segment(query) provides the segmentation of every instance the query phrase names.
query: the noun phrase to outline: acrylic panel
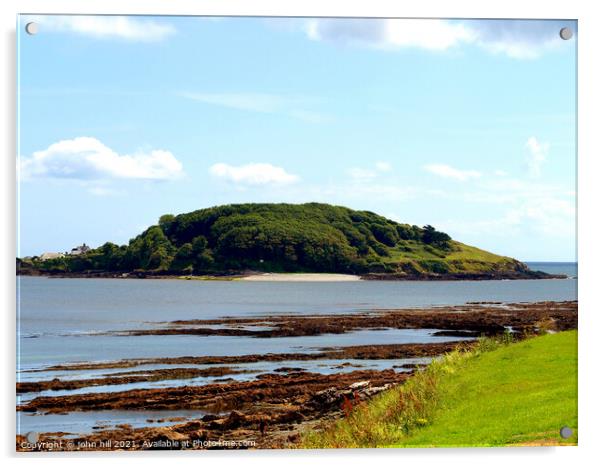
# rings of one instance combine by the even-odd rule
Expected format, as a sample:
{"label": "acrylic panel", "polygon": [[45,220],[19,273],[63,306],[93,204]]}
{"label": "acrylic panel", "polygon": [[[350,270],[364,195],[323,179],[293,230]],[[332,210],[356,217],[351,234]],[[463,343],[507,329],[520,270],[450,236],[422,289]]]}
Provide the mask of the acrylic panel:
{"label": "acrylic panel", "polygon": [[450,447],[576,445],[577,434],[576,91],[577,21],[539,20],[22,15],[18,19],[18,185],[16,449],[20,451]]}

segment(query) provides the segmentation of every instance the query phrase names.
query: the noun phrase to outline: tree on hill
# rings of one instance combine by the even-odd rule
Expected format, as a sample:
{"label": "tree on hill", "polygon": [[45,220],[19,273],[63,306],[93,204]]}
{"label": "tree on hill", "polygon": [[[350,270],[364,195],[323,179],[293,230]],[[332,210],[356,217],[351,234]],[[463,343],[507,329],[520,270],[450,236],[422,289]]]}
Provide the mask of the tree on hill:
{"label": "tree on hill", "polygon": [[425,244],[434,245],[441,247],[447,246],[451,238],[448,234],[438,231],[431,225],[427,225],[423,227],[422,240]]}

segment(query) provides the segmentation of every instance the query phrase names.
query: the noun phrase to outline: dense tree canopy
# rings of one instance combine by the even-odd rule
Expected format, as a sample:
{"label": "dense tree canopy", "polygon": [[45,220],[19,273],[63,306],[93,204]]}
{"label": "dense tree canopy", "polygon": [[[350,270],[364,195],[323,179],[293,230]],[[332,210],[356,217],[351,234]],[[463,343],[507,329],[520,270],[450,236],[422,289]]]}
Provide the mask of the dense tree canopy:
{"label": "dense tree canopy", "polygon": [[434,258],[443,257],[451,247],[451,237],[429,225],[423,228],[395,222],[368,211],[355,211],[348,208],[315,203],[299,204],[244,204],[219,206],[178,215],[162,215],[157,225],[152,226],[123,246],[108,243],[81,256],[67,257],[45,261],[40,267],[48,270],[55,269],[76,272],[86,270],[119,271],[148,271],[156,273],[198,274],[244,270],[338,272],[357,273],[394,271],[395,257],[426,247]]}

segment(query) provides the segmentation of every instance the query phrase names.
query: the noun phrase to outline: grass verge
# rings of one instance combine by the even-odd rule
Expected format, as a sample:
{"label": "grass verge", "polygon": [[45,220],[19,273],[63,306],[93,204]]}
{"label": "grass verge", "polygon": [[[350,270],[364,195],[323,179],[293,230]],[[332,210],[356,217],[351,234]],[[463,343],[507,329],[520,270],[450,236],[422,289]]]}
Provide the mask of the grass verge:
{"label": "grass verge", "polygon": [[[435,361],[418,373],[402,386],[388,391],[367,402],[357,403],[346,418],[327,426],[322,430],[305,433],[301,443],[301,448],[420,447],[535,445],[577,444],[577,330],[558,333],[535,337],[516,343],[511,343],[508,338],[498,340],[482,339],[474,349],[467,351],[454,351]],[[573,436],[563,440],[558,433],[564,425],[573,429]]]}

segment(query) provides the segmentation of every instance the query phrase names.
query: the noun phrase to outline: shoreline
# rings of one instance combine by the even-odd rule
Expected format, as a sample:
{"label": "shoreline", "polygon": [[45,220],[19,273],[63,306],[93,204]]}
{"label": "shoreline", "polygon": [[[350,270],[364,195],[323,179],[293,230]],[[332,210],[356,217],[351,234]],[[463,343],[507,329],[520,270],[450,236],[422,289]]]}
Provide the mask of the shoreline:
{"label": "shoreline", "polygon": [[362,330],[403,329],[437,329],[436,335],[444,336],[467,337],[489,336],[503,333],[509,325],[516,334],[523,334],[535,331],[540,322],[550,321],[557,330],[565,330],[576,326],[577,301],[552,301],[533,303],[507,303],[503,304],[485,303],[454,306],[432,307],[424,309],[374,309],[369,312],[348,314],[290,315],[222,318],[218,319],[192,319],[163,322],[155,322],[156,327],[151,329],[126,329],[115,331],[109,331],[96,335],[111,335],[127,337],[174,335],[195,335],[199,337],[216,336],[265,338],[297,337],[348,333]]}
{"label": "shoreline", "polygon": [[[105,449],[154,449],[168,441],[191,442],[200,441],[198,448],[207,448],[203,442],[218,442],[230,439],[250,441],[251,448],[295,448],[303,431],[320,428],[323,422],[343,418],[348,400],[367,400],[379,393],[404,383],[421,365],[419,358],[435,358],[457,348],[466,349],[476,344],[475,337],[481,335],[497,336],[511,334],[516,341],[532,335],[557,332],[577,328],[577,301],[543,302],[504,304],[494,302],[477,302],[463,306],[421,309],[384,309],[353,315],[272,316],[272,330],[254,329],[255,336],[291,338],[314,334],[351,331],[363,328],[377,330],[383,327],[412,328],[438,328],[440,332],[466,337],[463,341],[426,343],[323,347],[317,352],[246,354],[238,356],[197,356],[168,358],[130,359],[102,362],[72,363],[38,369],[40,380],[17,384],[17,392],[46,392],[16,406],[23,415],[66,414],[80,412],[126,410],[148,411],[157,410],[178,411],[183,405],[198,410],[198,414],[173,425],[137,427],[127,424],[106,424],[102,427],[92,426],[90,433],[41,431],[40,441],[62,445],[57,450],[68,450],[70,445],[84,445],[73,449],[97,451],[100,444],[113,445]],[[199,325],[221,324],[229,327],[265,325],[265,317],[251,317],[161,322],[165,327],[158,332],[186,333],[199,330]],[[223,377],[200,385],[190,384],[163,387],[129,388],[123,391],[95,390],[85,393],[51,394],[53,390],[70,391],[85,387],[128,385],[133,382],[188,379],[204,375]],[[227,378],[238,370],[253,370],[253,366],[239,367],[235,365],[263,361],[277,362],[276,368],[263,369],[247,381]],[[105,369],[126,369],[118,373],[106,373],[91,379],[85,377],[44,378],[44,372],[65,371],[73,373]],[[338,360],[341,364],[329,362],[336,371],[327,373],[314,372],[294,362],[310,360]],[[390,368],[372,369],[369,361],[390,360]],[[17,450],[28,451],[25,436],[17,436]],[[165,368],[150,370],[144,365],[165,364]],[[353,365],[350,360],[365,360],[364,366]],[[117,447],[118,442],[124,440],[130,443]],[[168,415],[164,420],[146,422],[169,422]],[[409,364],[399,365],[404,358]],[[346,373],[343,368],[354,368]]]}
{"label": "shoreline", "polygon": [[[216,383],[205,385],[155,389],[141,389],[115,393],[104,393],[55,397],[40,397],[34,409],[51,414],[54,407],[54,413],[114,409],[118,405],[125,409],[133,410],[150,405],[150,409],[176,410],[184,404],[189,409],[199,410],[199,416],[171,426],[134,428],[129,424],[121,424],[66,439],[67,432],[44,432],[39,434],[39,445],[53,445],[52,449],[57,451],[72,450],[98,451],[103,450],[142,450],[165,449],[165,442],[190,442],[201,441],[196,448],[204,448],[205,442],[246,441],[253,448],[289,448],[299,440],[301,433],[311,426],[317,427],[325,421],[342,418],[341,403],[350,399],[366,400],[379,393],[402,383],[410,377],[410,372],[361,370],[346,373],[324,374],[292,371],[284,374],[266,374],[245,382]],[[16,435],[16,447],[17,451],[36,451],[36,448],[28,448],[25,435]],[[43,406],[51,407],[50,411],[43,410]]]}
{"label": "shoreline", "polygon": [[518,272],[504,272],[473,274],[426,274],[414,275],[387,273],[375,273],[360,275],[332,273],[280,272],[249,272],[214,275],[179,275],[145,272],[99,272],[93,271],[77,273],[70,272],[52,273],[43,273],[38,271],[24,270],[18,270],[16,276],[24,276],[63,279],[75,278],[120,279],[182,280],[191,281],[231,281],[254,282],[322,282],[326,283],[340,282],[385,281],[395,282],[400,281],[495,281],[518,280],[575,280],[579,278],[560,274],[550,274],[540,271]]}

